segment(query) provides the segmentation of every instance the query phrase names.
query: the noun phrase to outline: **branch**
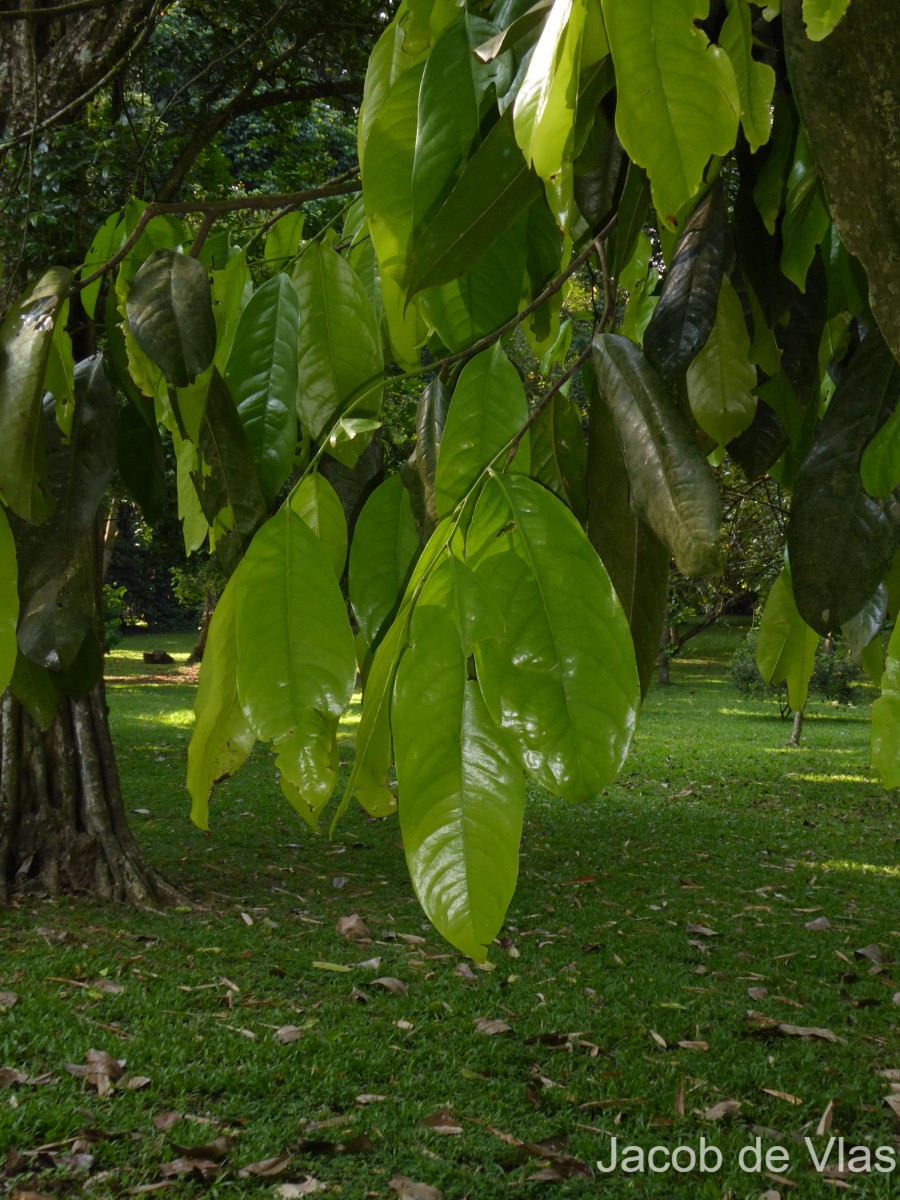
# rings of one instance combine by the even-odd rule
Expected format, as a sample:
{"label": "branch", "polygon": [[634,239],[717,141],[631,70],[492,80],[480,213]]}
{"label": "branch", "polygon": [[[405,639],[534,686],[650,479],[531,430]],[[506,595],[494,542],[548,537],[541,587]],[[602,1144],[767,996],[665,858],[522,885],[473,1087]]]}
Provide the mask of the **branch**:
{"label": "branch", "polygon": [[30,8],[11,10],[0,10],[0,22],[32,19],[41,20],[62,16],[88,8],[98,7],[107,0],[72,0],[72,2],[48,8]]}
{"label": "branch", "polygon": [[204,219],[201,231],[204,237],[215,220],[228,213],[240,211],[261,211],[290,210],[312,200],[354,193],[360,189],[358,175],[355,169],[320,187],[283,195],[244,197],[207,201],[190,200],[165,203],[151,203],[142,212],[132,233],[117,253],[98,269],[75,285],[75,290],[79,290],[101,278],[119,264],[136,244],[148,223],[156,216],[192,213],[201,213]]}
{"label": "branch", "polygon": [[507,469],[515,456],[521,440],[538,419],[551,400],[560,392],[562,388],[580,369],[590,356],[592,351],[592,346],[590,342],[585,350],[581,352],[577,358],[554,383],[536,404],[526,420],[513,437],[509,444],[509,448],[503,470]]}

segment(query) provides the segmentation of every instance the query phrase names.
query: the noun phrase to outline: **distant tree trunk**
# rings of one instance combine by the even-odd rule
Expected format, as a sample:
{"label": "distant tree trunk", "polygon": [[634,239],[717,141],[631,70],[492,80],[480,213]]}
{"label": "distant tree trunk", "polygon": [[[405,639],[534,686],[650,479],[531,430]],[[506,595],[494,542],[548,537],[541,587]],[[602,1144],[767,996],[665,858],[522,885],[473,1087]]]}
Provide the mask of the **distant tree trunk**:
{"label": "distant tree trunk", "polygon": [[208,587],[204,593],[204,603],[197,641],[189,657],[189,662],[196,663],[202,662],[208,635],[209,627],[215,607],[217,597]]}
{"label": "distant tree trunk", "polygon": [[108,713],[102,681],[82,700],[61,699],[58,716],[44,733],[8,689],[0,702],[0,899],[7,901],[17,890],[53,895],[80,893],[155,909],[182,899],[146,862],[126,820],[108,722]]}
{"label": "distant tree trunk", "polygon": [[795,711],[791,735],[789,741],[789,745],[799,748],[804,718],[804,709]]}

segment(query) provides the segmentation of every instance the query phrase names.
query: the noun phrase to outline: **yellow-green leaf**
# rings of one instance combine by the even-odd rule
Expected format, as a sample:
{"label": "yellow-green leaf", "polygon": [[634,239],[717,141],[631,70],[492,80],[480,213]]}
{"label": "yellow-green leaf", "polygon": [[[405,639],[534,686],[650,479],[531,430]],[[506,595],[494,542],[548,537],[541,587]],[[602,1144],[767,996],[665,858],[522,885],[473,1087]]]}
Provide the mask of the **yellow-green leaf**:
{"label": "yellow-green leaf", "polygon": [[753,390],[756,384],[756,371],[750,360],[750,342],[740,300],[726,277],[722,282],[712,331],[706,343],[687,370],[687,389],[691,410],[700,427],[721,444],[725,444],[747,429],[752,422],[757,402]]}
{"label": "yellow-green leaf", "polygon": [[771,684],[787,683],[788,703],[794,711],[801,711],[806,703],[819,635],[804,622],[797,609],[793,594],[790,571],[786,566],[773,584],[766,602],[759,628],[756,653],[757,665],[765,681]]}

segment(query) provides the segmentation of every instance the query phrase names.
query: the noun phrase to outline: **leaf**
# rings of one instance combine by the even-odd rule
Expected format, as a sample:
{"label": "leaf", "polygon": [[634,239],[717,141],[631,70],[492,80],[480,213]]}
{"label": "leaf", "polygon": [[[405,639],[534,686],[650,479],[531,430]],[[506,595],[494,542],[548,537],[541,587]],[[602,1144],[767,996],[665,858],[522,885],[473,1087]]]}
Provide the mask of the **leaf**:
{"label": "leaf", "polygon": [[515,141],[511,110],[507,110],[472,155],[449,194],[428,225],[414,236],[409,294],[455,280],[539,197],[541,190],[538,178],[523,160]]}
{"label": "leaf", "polygon": [[[391,727],[396,754],[399,818],[408,868],[419,903],[436,928],[450,943],[477,961],[484,961],[489,944],[498,933],[515,888],[524,805],[524,778],[511,750],[489,714],[476,681],[466,678],[469,650],[465,619],[458,610],[479,600],[478,596],[459,597],[457,579],[448,560],[444,560],[428,580],[412,615],[408,648],[399,661],[391,710]],[[486,611],[475,609],[476,625]]]}
{"label": "leaf", "polygon": [[275,1038],[282,1044],[290,1044],[302,1038],[304,1034],[304,1030],[295,1025],[286,1025],[278,1028],[274,1034]]}
{"label": "leaf", "polygon": [[251,1163],[238,1170],[237,1174],[238,1178],[247,1178],[251,1177],[264,1178],[276,1177],[284,1173],[293,1161],[293,1155],[289,1153],[284,1153],[267,1159]]}
{"label": "leaf", "polygon": [[279,270],[284,270],[285,266],[298,252],[305,222],[305,213],[301,208],[290,212],[283,213],[270,228],[265,238],[264,251],[264,260]]}
{"label": "leaf", "polygon": [[900,483],[900,406],[898,406],[870,441],[863,452],[860,467],[861,475],[865,489],[873,498],[885,499],[895,491]]}
{"label": "leaf", "polygon": [[236,687],[237,652],[235,612],[236,585],[233,576],[220,597],[210,623],[194,704],[195,721],[188,749],[187,788],[192,800],[191,819],[200,829],[208,829],[208,799],[214,783],[232,774],[243,764],[253,747],[255,739],[241,708]]}
{"label": "leaf", "polygon": [[435,498],[435,480],[439,450],[448,414],[451,394],[440,376],[436,376],[423,391],[417,406],[415,464],[423,491],[425,514],[428,520],[436,525],[438,520]]}
{"label": "leaf", "polygon": [[407,994],[408,990],[405,984],[401,981],[392,977],[381,977],[372,981],[373,985],[377,985],[382,987],[393,994],[403,996]]}
{"label": "leaf", "polygon": [[200,468],[191,474],[205,518],[211,526],[218,524],[221,530],[216,546],[227,570],[233,570],[246,550],[266,511],[266,504],[258,483],[249,445],[233,399],[218,371],[214,369],[199,432],[198,447],[203,460]]}
{"label": "leaf", "polygon": [[133,278],[126,303],[127,320],[138,346],[162,370],[168,381],[177,387],[185,387],[212,364],[216,345],[216,330],[207,271],[197,259],[163,247],[153,251]]}
{"label": "leaf", "polygon": [[397,1194],[397,1200],[444,1200],[444,1194],[438,1189],[422,1182],[415,1181],[405,1175],[397,1174],[392,1177],[389,1183],[389,1188]]}
{"label": "leaf", "polygon": [[419,542],[412,520],[409,496],[399,476],[393,476],[377,487],[367,501],[357,521],[350,553],[349,580],[350,600],[356,620],[369,646],[373,647],[394,616],[419,551]]}
{"label": "leaf", "polygon": [[17,586],[18,571],[14,541],[4,510],[0,506],[0,693],[5,691],[12,678],[18,653],[16,631],[19,612],[19,602]]}
{"label": "leaf", "polygon": [[706,1120],[715,1121],[734,1116],[741,1110],[741,1103],[733,1099],[728,1099],[716,1103],[705,1110],[703,1115]]}
{"label": "leaf", "polygon": [[781,259],[781,271],[802,291],[806,291],[806,277],[817,246],[821,244],[829,228],[830,218],[822,186],[805,130],[801,126],[797,136],[794,162],[788,179],[784,214],[781,225],[783,248]]}
{"label": "leaf", "polygon": [[807,35],[812,42],[820,41],[830,34],[846,13],[850,0],[803,0],[803,18],[806,28]]}
{"label": "leaf", "polygon": [[759,394],[753,418],[745,432],[728,444],[728,456],[740,466],[748,480],[755,480],[766,474],[774,465],[788,445],[788,436],[782,421],[769,405]]}
{"label": "leaf", "polygon": [[[80,280],[84,280],[112,258],[121,242],[122,210],[110,215],[96,233],[89,249],[83,266],[78,274]],[[93,320],[95,316],[97,299],[103,282],[103,276],[82,287],[80,291],[80,301],[87,315]]]}
{"label": "leaf", "polygon": [[348,941],[368,943],[371,939],[371,934],[364,920],[357,913],[346,917],[339,918],[336,927],[337,932]]}
{"label": "leaf", "polygon": [[754,153],[768,141],[772,126],[771,106],[775,84],[775,72],[769,65],[755,61],[752,56],[753,39],[750,8],[746,0],[727,0],[728,13],[719,36],[719,44],[731,61],[736,76],[741,108],[741,122],[750,150]]}
{"label": "leaf", "polygon": [[[570,511],[540,485],[522,475],[491,476],[480,498],[467,539],[467,559],[479,581],[490,591],[506,622],[505,631],[476,645],[478,676],[490,714],[512,737],[523,766],[532,777],[555,794],[574,799],[594,797],[618,772],[633,735],[639,698],[638,680],[627,622],[602,564]],[[559,586],[558,562],[567,562],[565,588]]]}
{"label": "leaf", "polygon": [[600,388],[610,409],[630,480],[632,508],[668,547],[682,573],[689,575],[715,574],[720,568],[719,526],[721,519],[721,505],[715,479],[686,421],[662,381],[633,342],[621,336],[606,334],[594,339],[594,361]]}
{"label": "leaf", "polygon": [[[292,275],[303,317],[298,356],[299,381],[296,405],[305,431],[316,440],[321,440],[339,416],[377,420],[381,405],[384,364],[380,335],[368,295],[352,267],[334,251],[314,242],[306,248]],[[370,438],[360,437],[332,452],[345,465],[354,466]]]}
{"label": "leaf", "polygon": [[57,677],[50,672],[34,663],[19,651],[16,661],[10,685],[15,696],[42,730],[47,731],[56,714],[60,698]]}
{"label": "leaf", "polygon": [[[859,663],[866,647],[877,637],[884,625],[888,611],[888,590],[884,583],[880,583],[874,594],[858,613],[841,627],[842,636],[846,641],[848,649],[855,662]],[[877,659],[880,669],[881,661],[881,643],[879,638]]]}
{"label": "leaf", "polygon": [[871,743],[872,760],[876,767],[886,788],[900,787],[900,622],[897,622],[889,643],[887,660],[881,683],[881,696],[874,702],[872,710]]}
{"label": "leaf", "polygon": [[52,510],[47,473],[42,407],[45,374],[52,346],[55,325],[72,284],[72,274],[63,268],[54,268],[46,273],[28,296],[10,309],[0,329],[0,428],[4,429],[0,443],[0,493],[8,507],[25,521],[36,523],[45,520]]}
{"label": "leaf", "polygon": [[283,1184],[276,1188],[275,1193],[281,1200],[295,1200],[327,1190],[327,1185],[308,1174],[301,1183],[289,1183]]}
{"label": "leaf", "polygon": [[490,1036],[494,1036],[505,1033],[512,1032],[512,1028],[509,1024],[498,1018],[492,1018],[482,1017],[475,1020],[475,1028],[477,1032]]}
{"label": "leaf", "polygon": [[[527,399],[518,373],[498,343],[468,362],[461,373],[453,394],[441,444],[435,477],[435,504],[439,516],[449,515],[475,484],[486,469],[529,418]],[[523,442],[514,462],[519,470],[527,471],[530,465],[527,442]]]}
{"label": "leaf", "polygon": [[756,654],[756,661],[763,679],[770,684],[787,683],[788,701],[793,711],[801,711],[805,706],[819,638],[817,633],[805,623],[797,610],[792,588],[791,572],[785,567],[770,590],[759,629]]}
{"label": "leaf", "polygon": [[709,157],[726,155],[735,145],[741,104],[734,70],[725,52],[711,44],[694,21],[707,15],[708,5],[704,0],[637,0],[626,7],[615,0],[603,0],[602,8],[616,74],[617,94],[616,125],[619,138],[632,161],[646,168],[651,184],[654,204],[663,222],[671,229],[680,210],[697,192]]}
{"label": "leaf", "polygon": [[335,733],[338,720],[350,702],[356,673],[355,653],[343,598],[326,554],[306,524],[289,508],[283,508],[255,537],[235,576],[235,610],[237,653],[237,693],[248,724],[259,739],[272,742],[286,797],[312,826],[333,789],[336,775]]}
{"label": "leaf", "polygon": [[297,440],[296,406],[298,381],[297,340],[300,311],[296,291],[284,273],[272,277],[255,292],[240,315],[224,374],[224,380],[236,404],[264,499],[268,505],[277,495],[291,471]]}
{"label": "leaf", "polygon": [[756,370],[750,360],[750,342],[739,297],[728,280],[723,278],[712,331],[706,343],[687,370],[687,389],[691,410],[699,426],[720,444],[728,443],[745,431],[752,422],[757,402],[753,391],[757,381]]}
{"label": "leaf", "polygon": [[588,536],[603,562],[629,623],[643,698],[646,694],[655,671],[665,619],[669,584],[670,556],[668,550],[645,521],[634,513],[629,503],[629,482],[625,462],[618,444],[608,406],[595,389],[590,399],[590,426],[588,450]]}
{"label": "leaf", "polygon": [[659,301],[644,332],[643,342],[644,352],[655,369],[670,383],[680,379],[707,341],[715,325],[718,300],[722,284],[725,248],[725,215],[722,188],[717,184],[712,187],[687,221],[664,279]]}
{"label": "leaf", "polygon": [[139,506],[146,521],[152,524],[160,518],[166,501],[166,463],[158,428],[155,422],[149,423],[131,402],[118,409],[117,446],[117,467],[125,488]]}
{"label": "leaf", "polygon": [[302,518],[318,539],[333,569],[338,582],[342,578],[347,555],[347,523],[341,502],[329,481],[320,472],[316,471],[304,478],[293,494],[290,504],[293,511]]}
{"label": "leaf", "polygon": [[846,367],[795,483],[788,530],[788,547],[794,579],[794,593],[801,616],[816,630],[825,634],[854,616],[867,602],[888,571],[894,551],[895,530],[884,504],[866,495],[859,472],[863,451],[894,406],[900,389],[900,369],[877,329],[868,334]]}
{"label": "leaf", "polygon": [[579,407],[567,397],[558,392],[544,408],[529,432],[531,455],[531,475],[560,498],[580,521],[585,521],[587,513],[587,492],[588,450],[582,425],[582,415]]}

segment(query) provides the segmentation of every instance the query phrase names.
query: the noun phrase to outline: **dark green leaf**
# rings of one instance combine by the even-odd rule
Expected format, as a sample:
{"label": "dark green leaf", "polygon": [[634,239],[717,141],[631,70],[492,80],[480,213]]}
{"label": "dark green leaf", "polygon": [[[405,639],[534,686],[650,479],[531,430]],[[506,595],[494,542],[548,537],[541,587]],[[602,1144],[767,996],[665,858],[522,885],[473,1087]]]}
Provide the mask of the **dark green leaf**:
{"label": "dark green leaf", "polygon": [[888,606],[888,590],[884,583],[880,583],[874,594],[854,617],[842,625],[841,631],[850,652],[855,661],[859,663],[864,650],[880,632],[887,616]]}
{"label": "dark green leaf", "polygon": [[806,622],[823,634],[852,618],[870,598],[888,570],[895,549],[895,530],[884,504],[866,494],[859,472],[863,451],[894,406],[900,384],[900,368],[877,330],[870,332],[849,362],[821,423],[810,452],[797,475],[787,535],[798,609]]}
{"label": "dark green leaf", "polygon": [[900,484],[900,406],[897,406],[866,447],[861,460],[861,475],[868,494],[876,498],[886,499]]}
{"label": "dark green leaf", "polygon": [[757,405],[752,423],[740,436],[728,443],[728,455],[742,468],[748,480],[755,480],[765,475],[778,459],[788,444],[788,438],[782,421],[767,403],[760,401]]}
{"label": "dark green leaf", "polygon": [[647,358],[663,378],[673,382],[681,377],[708,339],[714,325],[723,273],[725,241],[725,213],[721,186],[717,183],[708,192],[685,225],[672,262],[665,274],[660,300],[644,333],[643,346]]}
{"label": "dark green leaf", "polygon": [[48,729],[57,713],[60,699],[60,691],[57,684],[58,674],[49,671],[33,662],[19,651],[10,685],[15,696],[42,730]]}
{"label": "dark green leaf", "polygon": [[647,219],[650,202],[650,189],[646,174],[641,168],[629,161],[622,193],[618,207],[616,228],[611,235],[609,259],[613,278],[618,279],[622,270],[631,258],[636,244]]}
{"label": "dark green leaf", "polygon": [[126,489],[141,509],[146,521],[152,524],[162,515],[166,500],[166,483],[165,458],[158,428],[155,421],[151,423],[129,402],[118,410],[117,463],[122,481]]}
{"label": "dark green leaf", "polygon": [[594,358],[600,389],[608,403],[630,480],[632,508],[668,547],[680,570],[687,575],[713,574],[722,568],[719,535],[721,504],[714,476],[687,423],[666,386],[634,343],[618,335],[604,334],[594,340]]}
{"label": "dark green leaf", "polygon": [[357,522],[350,554],[349,579],[350,601],[358,624],[369,646],[373,647],[394,617],[419,551],[419,541],[411,516],[409,496],[399,476],[393,476],[378,487],[369,498]]}
{"label": "dark green leaf", "polygon": [[615,130],[614,124],[601,105],[597,109],[595,119],[586,143],[575,165],[574,194],[579,210],[592,233],[596,233],[607,224],[616,211],[616,204],[624,185],[627,160]]}
{"label": "dark green leaf", "polygon": [[428,519],[436,525],[438,518],[434,492],[435,478],[439,450],[449,408],[451,394],[440,376],[436,376],[423,391],[417,407],[415,465],[422,484],[425,510]]}
{"label": "dark green leaf", "polygon": [[240,315],[224,374],[225,382],[235,402],[246,436],[264,499],[269,503],[276,497],[291,471],[297,442],[296,410],[298,381],[297,341],[300,312],[297,295],[287,275],[282,273],[272,277],[255,292]]}
{"label": "dark green leaf", "polygon": [[788,701],[793,711],[802,711],[806,704],[809,682],[814,666],[815,654],[819,639],[817,633],[805,623],[797,609],[792,588],[792,577],[789,569],[785,567],[770,590],[759,626],[756,654],[757,665],[764,680],[772,685],[787,684]]}
{"label": "dark green leaf", "polygon": [[544,409],[530,430],[531,458],[531,475],[565,502],[582,524],[587,517],[587,446],[582,425],[582,417],[578,406],[567,397],[558,392]]}
{"label": "dark green leaf", "polygon": [[186,386],[212,364],[216,343],[216,327],[213,315],[209,282],[206,270],[198,260],[163,247],[153,252],[134,276],[126,304],[127,318],[137,343],[147,356],[160,367],[169,382],[178,387]]}

